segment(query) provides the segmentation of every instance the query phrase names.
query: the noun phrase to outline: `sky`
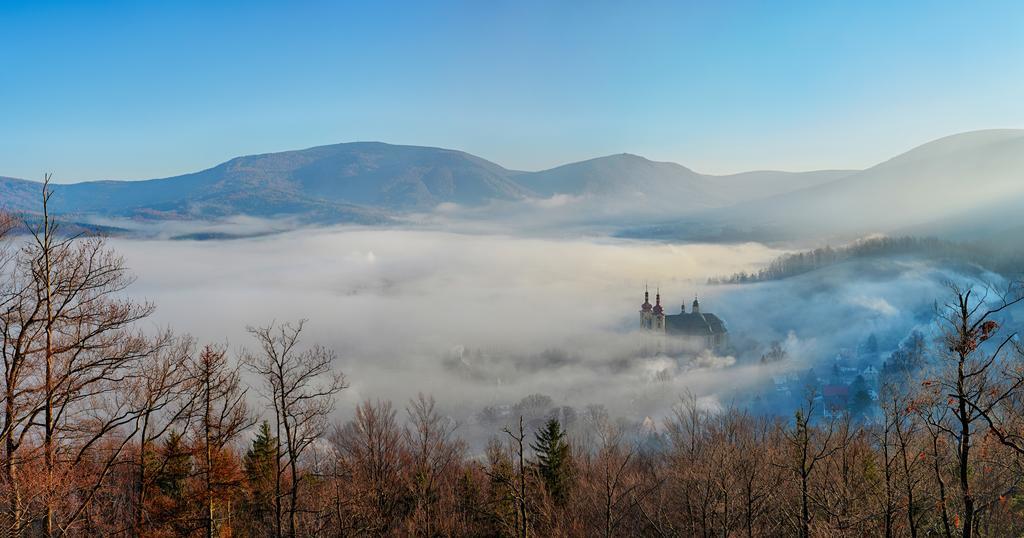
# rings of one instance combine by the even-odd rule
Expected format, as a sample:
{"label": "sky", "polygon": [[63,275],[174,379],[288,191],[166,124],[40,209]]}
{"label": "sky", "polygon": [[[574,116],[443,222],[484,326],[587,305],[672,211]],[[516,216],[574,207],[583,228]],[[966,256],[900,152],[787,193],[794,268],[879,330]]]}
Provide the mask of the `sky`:
{"label": "sky", "polygon": [[756,169],[865,168],[937,137],[975,129],[1024,127],[1024,3],[1018,2],[407,2],[11,2],[0,0],[0,175],[37,179],[50,170],[59,182],[164,177],[206,168],[235,156],[362,140],[462,149],[513,169],[532,170],[623,151],[680,163],[702,172],[725,173]]}

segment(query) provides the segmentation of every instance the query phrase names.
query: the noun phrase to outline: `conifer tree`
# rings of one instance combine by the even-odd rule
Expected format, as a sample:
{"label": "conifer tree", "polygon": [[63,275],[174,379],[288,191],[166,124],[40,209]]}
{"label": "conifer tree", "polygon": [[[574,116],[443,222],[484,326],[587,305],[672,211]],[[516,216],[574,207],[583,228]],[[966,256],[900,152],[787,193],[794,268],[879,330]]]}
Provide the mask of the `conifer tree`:
{"label": "conifer tree", "polygon": [[159,493],[151,499],[147,499],[147,504],[154,503],[150,510],[153,514],[152,528],[180,534],[191,532],[194,523],[191,519],[192,511],[189,505],[188,482],[193,470],[193,460],[191,448],[186,445],[184,437],[181,433],[171,430],[159,450],[158,465],[153,474],[154,478],[153,482]]}
{"label": "conifer tree", "polygon": [[249,507],[255,519],[262,520],[271,514],[277,500],[274,494],[274,487],[276,475],[276,464],[278,456],[278,438],[272,435],[269,423],[264,420],[243,459],[244,472],[250,488]]}
{"label": "conifer tree", "polygon": [[548,420],[543,428],[537,432],[535,442],[530,445],[536,454],[536,469],[546,488],[556,502],[561,503],[567,499],[571,476],[571,456],[570,447],[566,440],[566,435],[557,419],[553,418]]}
{"label": "conifer tree", "polygon": [[183,496],[186,481],[192,470],[192,456],[189,448],[185,445],[182,434],[176,431],[170,431],[161,452],[162,461],[156,475],[155,483],[162,493],[176,500],[180,500]]}

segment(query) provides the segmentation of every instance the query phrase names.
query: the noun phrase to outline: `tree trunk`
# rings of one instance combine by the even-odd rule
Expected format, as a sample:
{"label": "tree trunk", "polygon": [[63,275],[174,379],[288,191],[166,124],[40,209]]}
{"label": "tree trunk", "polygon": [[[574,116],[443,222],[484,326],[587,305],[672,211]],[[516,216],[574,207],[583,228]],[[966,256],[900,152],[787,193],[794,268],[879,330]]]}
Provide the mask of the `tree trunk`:
{"label": "tree trunk", "polygon": [[137,504],[135,514],[135,529],[136,535],[141,535],[143,530],[145,509],[145,504],[146,482],[147,478],[146,471],[146,438],[148,430],[149,417],[148,412],[143,419],[142,431],[140,433],[139,459],[138,461]]}
{"label": "tree trunk", "polygon": [[966,357],[961,353],[958,369],[958,406],[961,431],[961,437],[959,445],[959,478],[964,508],[964,513],[962,538],[971,538],[973,533],[975,510],[973,495],[970,488],[969,475],[970,438],[971,436],[970,423],[966,401],[964,364]]}
{"label": "tree trunk", "polygon": [[8,510],[10,519],[8,536],[13,538],[21,535],[22,504],[21,493],[18,481],[18,469],[15,460],[16,444],[14,440],[13,426],[16,413],[14,405],[14,387],[8,383],[5,407],[5,424],[7,429],[5,435],[4,477],[9,489]]}
{"label": "tree trunk", "polygon": [[937,436],[933,436],[932,440],[933,448],[933,467],[935,475],[939,488],[939,502],[944,531],[946,538],[952,537],[949,518],[947,508],[946,490],[945,481],[942,477],[941,472],[939,459],[938,440]]}
{"label": "tree trunk", "polygon": [[289,458],[290,462],[290,467],[291,483],[289,493],[289,538],[296,538],[297,510],[297,496],[299,487],[298,480],[299,480],[297,466],[295,459],[295,454],[290,450]]}
{"label": "tree trunk", "polygon": [[18,483],[17,468],[16,464],[13,460],[14,449],[12,440],[9,436],[6,442],[6,452],[7,456],[4,462],[4,476],[9,488],[8,509],[10,519],[8,536],[14,538],[21,535],[22,502],[20,489]]}
{"label": "tree trunk", "polygon": [[48,216],[47,204],[49,196],[44,186],[43,205],[43,215],[44,219],[43,230],[43,282],[47,315],[45,329],[45,410],[44,455],[48,490],[45,496],[45,532],[48,537],[53,537],[54,514],[53,503],[54,477],[54,423],[53,418],[54,396],[53,375],[54,362],[53,343],[53,330],[54,320],[52,300],[51,261],[50,257],[51,243],[51,231]]}
{"label": "tree trunk", "polygon": [[211,373],[207,371],[205,377],[205,416],[204,420],[205,462],[206,466],[205,481],[205,488],[207,509],[206,520],[206,538],[213,538],[214,508],[214,504],[212,486],[212,457],[211,436],[210,432],[212,419],[211,414],[211,392],[210,377]]}

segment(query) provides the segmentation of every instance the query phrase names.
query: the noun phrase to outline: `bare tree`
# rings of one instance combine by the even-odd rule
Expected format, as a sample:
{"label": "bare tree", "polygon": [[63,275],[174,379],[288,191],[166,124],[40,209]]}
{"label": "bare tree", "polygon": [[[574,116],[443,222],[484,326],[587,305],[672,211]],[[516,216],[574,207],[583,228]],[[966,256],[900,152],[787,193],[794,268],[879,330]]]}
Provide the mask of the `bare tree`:
{"label": "bare tree", "polygon": [[405,491],[401,481],[403,459],[402,433],[395,419],[396,413],[390,402],[375,402],[366,401],[356,407],[355,418],[343,426],[335,429],[330,440],[339,458],[339,477],[347,477],[338,494],[339,524],[346,535],[388,535],[396,531],[401,499]]}
{"label": "bare tree", "polygon": [[636,469],[639,449],[638,442],[628,443],[622,427],[612,422],[604,408],[593,406],[587,411],[586,419],[591,427],[596,442],[593,455],[587,451],[579,457],[582,469],[580,480],[579,495],[596,517],[586,517],[602,536],[608,537],[616,535],[625,522],[635,515],[637,505],[649,494],[660,485],[660,481],[648,482],[645,476]]}
{"label": "bare tree", "polygon": [[514,531],[519,538],[529,538],[530,518],[528,503],[527,472],[525,457],[525,441],[524,418],[520,415],[518,423],[518,429],[514,430],[510,427],[506,427],[502,430],[510,438],[512,451],[515,461],[513,468],[512,476],[506,476],[502,474],[492,474],[491,479],[508,487],[515,505]]}
{"label": "bare tree", "polygon": [[42,376],[35,357],[43,328],[42,315],[42,303],[34,300],[32,274],[26,274],[23,258],[18,256],[6,240],[13,220],[4,214],[0,223],[0,276],[3,280],[0,289],[0,358],[3,364],[3,412],[0,434],[3,440],[3,492],[6,500],[3,524],[5,532],[11,536],[20,536],[24,521],[24,491],[19,469],[26,458],[21,452],[22,446],[30,430],[32,414],[41,404],[35,380]]}
{"label": "bare tree", "polygon": [[416,499],[417,510],[421,515],[422,520],[418,530],[425,536],[433,536],[437,534],[435,523],[435,506],[438,502],[440,482],[445,479],[449,469],[461,460],[466,445],[453,437],[457,427],[456,423],[437,413],[434,398],[419,394],[415,400],[411,400],[406,409],[409,419],[409,425],[405,431],[405,442],[411,455],[413,489]]}
{"label": "bare tree", "polygon": [[839,448],[832,441],[834,426],[830,421],[824,430],[817,430],[811,426],[811,419],[815,409],[813,395],[808,394],[806,406],[796,412],[792,430],[785,431],[785,438],[789,454],[784,464],[796,477],[799,483],[800,496],[799,500],[800,512],[798,520],[799,535],[803,538],[810,536],[812,519],[811,506],[811,479],[819,463],[827,458]]}
{"label": "bare tree", "polygon": [[[939,372],[937,378],[925,382],[925,387],[931,387],[938,406],[946,398],[953,424],[937,421],[931,425],[941,430],[956,444],[957,476],[963,513],[962,538],[970,538],[975,532],[977,511],[976,498],[972,488],[972,451],[979,424],[995,434],[1004,444],[1024,454],[1024,446],[1014,428],[1021,423],[1010,410],[1015,403],[1020,401],[1024,387],[1024,374],[1019,365],[1008,364],[1006,353],[1014,344],[1015,332],[996,339],[1000,326],[994,316],[1024,300],[1014,287],[1001,294],[996,294],[987,286],[979,293],[973,288],[950,283],[951,298],[938,313],[944,346],[940,355],[945,368]],[[985,345],[988,340],[993,340],[995,345]]]}
{"label": "bare tree", "polygon": [[[177,425],[183,425],[193,413],[192,408],[197,391],[194,385],[193,369],[185,367],[193,358],[195,343],[190,337],[174,338],[167,332],[158,338],[165,343],[149,360],[142,362],[133,374],[129,389],[133,404],[138,411],[134,427],[137,441],[137,466],[135,487],[136,491],[134,518],[135,533],[141,533],[146,526],[146,495],[153,479],[148,472],[153,443],[160,439]],[[154,474],[159,475],[167,462],[165,458]]]}
{"label": "bare tree", "polygon": [[[333,351],[318,345],[303,351],[297,350],[306,320],[301,320],[294,324],[286,323],[279,326],[249,327],[248,331],[256,339],[260,349],[258,353],[246,352],[244,360],[252,371],[263,379],[267,391],[264,395],[274,409],[278,443],[284,442],[283,450],[278,449],[277,478],[275,484],[276,529],[278,534],[282,534],[280,499],[282,495],[282,473],[287,471],[289,475],[287,498],[288,537],[296,537],[297,504],[300,486],[300,458],[313,443],[322,438],[327,429],[328,417],[335,405],[334,396],[347,387],[344,373],[331,371],[336,356]],[[287,460],[281,464],[282,456],[287,456]]]}
{"label": "bare tree", "polygon": [[[26,223],[32,238],[20,252],[13,273],[14,283],[4,309],[5,421],[3,432],[8,459],[5,472],[14,497],[9,509],[15,530],[22,528],[17,486],[18,452],[27,435],[38,427],[41,431],[44,475],[42,533],[48,536],[67,533],[85,513],[128,443],[123,428],[130,427],[137,413],[122,389],[134,366],[153,351],[149,341],[130,327],[151,313],[154,307],[129,300],[122,294],[134,279],[128,274],[123,259],[108,249],[102,239],[62,236],[49,212],[49,176],[45,177],[43,188],[41,221]],[[87,462],[93,471],[86,475],[81,471]]]}
{"label": "bare tree", "polygon": [[216,489],[231,485],[229,481],[218,478],[217,462],[223,450],[243,431],[254,423],[246,401],[246,389],[242,387],[239,367],[231,365],[225,351],[211,346],[206,346],[192,363],[190,376],[194,379],[195,392],[192,397],[196,403],[198,416],[193,426],[203,449],[202,466],[205,511],[204,525],[207,538],[212,538],[217,524],[216,513]]}

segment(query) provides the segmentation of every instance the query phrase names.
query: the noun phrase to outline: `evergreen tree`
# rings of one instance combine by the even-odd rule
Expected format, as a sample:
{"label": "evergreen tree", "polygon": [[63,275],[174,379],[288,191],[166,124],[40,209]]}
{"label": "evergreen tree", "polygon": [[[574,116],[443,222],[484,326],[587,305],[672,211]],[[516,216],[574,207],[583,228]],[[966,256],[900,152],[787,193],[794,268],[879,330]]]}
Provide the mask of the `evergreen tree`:
{"label": "evergreen tree", "polygon": [[571,451],[566,439],[566,435],[557,419],[551,418],[536,435],[536,441],[530,445],[535,452],[537,459],[535,463],[537,471],[547,490],[556,502],[562,503],[566,500],[571,478]]}
{"label": "evergreen tree", "polygon": [[155,483],[162,493],[179,502],[184,495],[185,483],[192,471],[192,456],[190,450],[184,443],[182,434],[171,430],[162,448],[162,462],[156,474]]}
{"label": "evergreen tree", "polygon": [[268,422],[264,421],[260,426],[256,436],[253,440],[243,459],[244,472],[248,482],[250,491],[249,506],[257,520],[265,518],[272,512],[275,500],[276,466],[278,455],[278,438],[272,435]]}
{"label": "evergreen tree", "polygon": [[869,335],[869,336],[866,342],[865,341],[864,349],[867,354],[871,354],[873,355],[879,353],[879,346],[876,335],[873,333]]}
{"label": "evergreen tree", "polygon": [[869,409],[872,403],[867,382],[861,375],[858,375],[850,386],[850,394],[853,396],[850,404],[850,409],[853,413],[858,414],[863,413]]}
{"label": "evergreen tree", "polygon": [[154,484],[161,494],[152,496],[146,503],[151,503],[152,525],[172,534],[181,535],[187,534],[192,528],[192,510],[188,482],[193,470],[193,459],[191,449],[186,443],[181,433],[171,431],[160,450],[158,466],[154,474]]}

